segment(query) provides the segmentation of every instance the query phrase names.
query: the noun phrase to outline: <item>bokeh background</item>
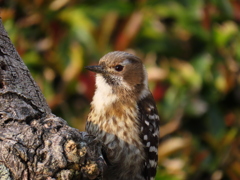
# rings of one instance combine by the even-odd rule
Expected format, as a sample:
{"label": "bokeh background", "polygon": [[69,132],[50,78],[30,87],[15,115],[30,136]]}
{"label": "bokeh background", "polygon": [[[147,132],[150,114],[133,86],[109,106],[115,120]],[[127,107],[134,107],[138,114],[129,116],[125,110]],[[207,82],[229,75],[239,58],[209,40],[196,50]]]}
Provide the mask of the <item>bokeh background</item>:
{"label": "bokeh background", "polygon": [[130,52],[140,57],[146,66],[149,76],[149,85],[156,101],[161,119],[161,140],[159,148],[159,164],[157,180],[240,180],[240,140],[239,136],[240,110],[240,42],[239,32],[240,24],[240,1],[236,0],[105,0],[93,0],[0,0],[1,16],[5,27],[13,43],[39,85],[49,105],[54,113],[68,121],[71,126],[83,131],[94,90],[94,74],[86,71],[83,66],[96,64],[101,56],[110,51],[118,50]]}

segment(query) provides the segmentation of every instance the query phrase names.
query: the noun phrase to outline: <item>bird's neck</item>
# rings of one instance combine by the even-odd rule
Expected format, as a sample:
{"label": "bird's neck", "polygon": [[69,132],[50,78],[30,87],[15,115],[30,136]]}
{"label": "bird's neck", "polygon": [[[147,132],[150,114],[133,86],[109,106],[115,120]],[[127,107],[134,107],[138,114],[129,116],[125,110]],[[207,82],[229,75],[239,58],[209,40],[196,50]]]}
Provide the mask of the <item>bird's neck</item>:
{"label": "bird's neck", "polygon": [[113,89],[107,84],[100,83],[102,84],[100,85],[98,85],[94,95],[93,100],[91,104],[92,108],[98,114],[107,113],[111,113],[111,114],[116,111],[120,113],[116,113],[118,114],[123,113],[121,114],[126,114],[125,108],[126,109],[133,109],[137,108],[137,101],[130,95],[132,94],[125,93],[123,92],[118,94],[115,92],[113,92]]}
{"label": "bird's neck", "polygon": [[[91,104],[91,112],[88,121],[90,121],[94,124],[98,124],[100,126],[99,129],[110,134],[115,134],[117,131],[118,133],[117,137],[125,141],[133,141],[127,136],[130,136],[126,127],[135,127],[130,131],[133,133],[138,134],[139,132],[138,126],[136,126],[138,123],[138,112],[137,101],[130,98],[126,98],[118,97],[118,95],[112,92],[112,88],[105,82],[101,78],[97,78],[97,88]],[[134,142],[140,142],[137,138]],[[131,143],[133,142],[128,142]]]}

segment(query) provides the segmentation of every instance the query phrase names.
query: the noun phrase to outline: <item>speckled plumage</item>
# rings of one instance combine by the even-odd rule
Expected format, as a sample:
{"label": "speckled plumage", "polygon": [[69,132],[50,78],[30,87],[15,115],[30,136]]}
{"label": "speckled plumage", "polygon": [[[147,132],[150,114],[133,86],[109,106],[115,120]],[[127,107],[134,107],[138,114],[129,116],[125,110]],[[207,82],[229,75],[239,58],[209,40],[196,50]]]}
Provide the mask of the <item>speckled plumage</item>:
{"label": "speckled plumage", "polygon": [[[105,180],[125,180],[129,179],[134,180],[148,180],[153,179],[156,173],[157,161],[157,153],[159,129],[159,119],[153,98],[148,88],[146,71],[140,59],[133,55],[124,52],[116,51],[107,54],[103,57],[101,59],[98,66],[87,67],[88,69],[97,72],[96,79],[96,89],[91,106],[91,110],[88,116],[86,127],[87,132],[95,136],[103,142],[105,146],[105,151],[108,167],[103,176]],[[116,70],[116,66],[123,68],[121,71]]]}

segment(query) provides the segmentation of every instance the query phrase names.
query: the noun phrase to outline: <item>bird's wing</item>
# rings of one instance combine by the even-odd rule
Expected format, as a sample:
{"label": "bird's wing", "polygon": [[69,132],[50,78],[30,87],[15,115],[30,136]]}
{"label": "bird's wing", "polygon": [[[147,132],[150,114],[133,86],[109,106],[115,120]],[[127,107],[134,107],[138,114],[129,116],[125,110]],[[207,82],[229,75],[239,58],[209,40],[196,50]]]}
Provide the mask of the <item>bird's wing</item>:
{"label": "bird's wing", "polygon": [[149,180],[154,179],[155,175],[156,175],[156,171],[158,159],[158,153],[159,129],[159,116],[157,110],[156,105],[152,96],[152,94],[149,94],[149,95],[138,102],[139,113],[140,129],[140,136],[145,147],[145,161],[143,171],[143,176],[144,176],[146,180]]}

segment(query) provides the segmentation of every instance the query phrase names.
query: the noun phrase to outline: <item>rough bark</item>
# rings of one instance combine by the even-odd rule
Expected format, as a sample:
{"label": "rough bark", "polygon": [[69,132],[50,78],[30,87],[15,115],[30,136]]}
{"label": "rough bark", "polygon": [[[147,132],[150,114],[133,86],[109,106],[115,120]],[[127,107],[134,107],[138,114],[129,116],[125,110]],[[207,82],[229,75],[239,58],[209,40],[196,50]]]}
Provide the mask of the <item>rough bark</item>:
{"label": "rough bark", "polygon": [[28,69],[23,62],[10,40],[2,24],[2,20],[0,18],[0,153],[0,179],[14,179],[19,180],[32,179],[36,180],[41,179],[62,179],[66,180],[75,179],[93,179],[97,178],[101,179],[101,175],[105,164],[101,154],[101,149],[102,145],[92,137],[85,132],[81,132],[68,126],[64,120],[52,114],[39,88],[31,76]]}

